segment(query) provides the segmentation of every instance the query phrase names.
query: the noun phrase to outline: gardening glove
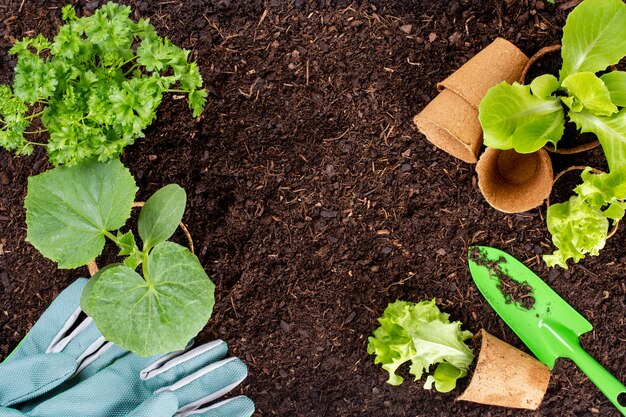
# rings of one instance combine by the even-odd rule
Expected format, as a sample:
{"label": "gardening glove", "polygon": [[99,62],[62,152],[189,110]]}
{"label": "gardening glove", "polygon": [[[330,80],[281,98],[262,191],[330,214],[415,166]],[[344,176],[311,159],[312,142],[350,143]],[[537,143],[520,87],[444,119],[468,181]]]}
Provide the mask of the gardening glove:
{"label": "gardening glove", "polygon": [[78,279],[55,299],[15,350],[0,366],[0,406],[10,407],[31,400],[35,402],[45,394],[62,384],[67,387],[80,383],[125,354],[125,350],[114,344],[106,342],[90,318],[80,321],[80,296],[88,279]]}
{"label": "gardening glove", "polygon": [[242,382],[247,375],[247,367],[242,361],[235,357],[226,358],[227,344],[218,340],[194,348],[165,355],[159,355],[145,358],[129,353],[89,378],[32,408],[28,407],[20,409],[25,417],[184,417],[190,416],[205,417],[249,417],[254,411],[254,403],[246,397],[240,396],[201,408],[223,396]]}

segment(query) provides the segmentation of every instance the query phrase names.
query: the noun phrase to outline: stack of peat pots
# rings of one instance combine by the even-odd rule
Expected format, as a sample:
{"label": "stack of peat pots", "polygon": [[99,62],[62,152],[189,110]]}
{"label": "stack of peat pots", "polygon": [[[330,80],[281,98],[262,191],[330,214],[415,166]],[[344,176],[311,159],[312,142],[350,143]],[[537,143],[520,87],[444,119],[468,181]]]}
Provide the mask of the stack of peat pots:
{"label": "stack of peat pots", "polygon": [[510,83],[523,82],[528,69],[539,56],[530,59],[513,44],[498,37],[494,42],[481,51],[448,77],[436,86],[440,92],[414,119],[416,125],[429,141],[446,152],[468,163],[477,163],[476,168],[479,188],[488,203],[495,208],[506,213],[516,213],[530,210],[542,204],[549,196],[553,181],[552,161],[544,148],[530,154],[521,154],[511,150],[503,150],[488,148],[480,155],[483,140],[482,131],[478,117],[478,106],[488,89],[504,81]]}

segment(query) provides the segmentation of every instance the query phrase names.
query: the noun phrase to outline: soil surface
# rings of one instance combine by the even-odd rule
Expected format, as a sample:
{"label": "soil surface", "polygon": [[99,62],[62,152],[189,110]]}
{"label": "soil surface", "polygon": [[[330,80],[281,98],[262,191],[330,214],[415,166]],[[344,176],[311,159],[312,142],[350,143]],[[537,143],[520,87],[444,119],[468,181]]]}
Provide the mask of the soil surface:
{"label": "soil surface", "polygon": [[[233,353],[249,364],[249,376],[239,391],[255,400],[258,416],[309,417],[336,416],[616,416],[620,415],[571,361],[558,360],[544,401],[537,411],[519,411],[453,401],[467,382],[448,395],[422,389],[423,381],[407,381],[397,388],[385,383],[386,374],[366,352],[367,339],[387,304],[397,299],[417,301],[436,297],[440,307],[474,333],[482,328],[523,350],[528,350],[491,309],[472,283],[467,266],[467,247],[475,244],[495,246],[512,254],[532,268],[594,325],[594,330],[580,338],[583,346],[621,380],[626,382],[626,281],[624,277],[626,234],[619,229],[598,257],[590,257],[567,269],[548,269],[539,257],[553,249],[545,223],[545,206],[520,214],[504,214],[489,207],[478,190],[475,168],[435,148],[417,130],[411,120],[437,93],[436,84],[499,36],[509,39],[530,55],[542,47],[557,43],[572,2],[552,4],[539,0],[450,0],[310,1],[298,0],[130,1],[135,17],[150,17],[160,34],[191,50],[199,63],[210,94],[205,114],[193,120],[183,98],[167,96],[145,138],[127,148],[122,159],[138,180],[140,200],[173,181],[186,188],[189,198],[185,220],[195,241],[196,253],[217,286],[214,316],[197,340],[225,339]],[[49,168],[44,154],[18,158],[0,151],[0,361],[16,346],[54,297],[87,269],[60,271],[25,241],[24,199],[28,177]],[[11,83],[15,61],[6,53],[14,39],[42,33],[51,38],[58,30],[62,1],[0,1],[0,82]],[[553,156],[555,172],[574,164],[607,169],[600,148],[578,156]],[[80,13],[94,11],[100,1],[76,2]]]}

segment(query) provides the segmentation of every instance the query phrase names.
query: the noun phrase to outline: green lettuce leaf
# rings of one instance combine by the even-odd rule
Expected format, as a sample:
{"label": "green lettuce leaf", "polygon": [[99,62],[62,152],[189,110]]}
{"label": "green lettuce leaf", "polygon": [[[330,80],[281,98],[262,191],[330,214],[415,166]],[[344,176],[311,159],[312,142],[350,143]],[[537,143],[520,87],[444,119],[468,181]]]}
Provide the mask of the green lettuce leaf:
{"label": "green lettuce leaf", "polygon": [[[509,149],[513,148],[519,153],[531,153],[541,148],[548,142],[555,144],[560,140],[564,130],[564,112],[559,98],[555,97],[540,98],[531,94],[531,86],[515,83],[511,85],[503,82],[490,89],[480,103],[479,108],[479,118],[484,134],[484,145],[499,149]],[[535,85],[543,94],[552,87],[542,88]]]}
{"label": "green lettuce leaf", "polygon": [[59,268],[74,268],[87,264],[101,253],[105,242],[104,235],[118,229],[124,225],[129,217],[137,188],[132,176],[119,160],[111,160],[105,164],[88,159],[73,167],[60,167],[29,178],[27,195],[25,200],[27,231],[27,240],[31,243],[46,257],[58,263]]}
{"label": "green lettuce leaf", "polygon": [[582,174],[583,183],[575,188],[576,195],[572,196],[567,202],[551,205],[547,212],[547,224],[554,244],[558,249],[552,254],[542,257],[548,266],[558,265],[566,269],[569,258],[577,262],[588,254],[596,256],[605,245],[609,228],[609,220],[618,221],[624,216],[626,193],[626,165],[621,167],[609,173],[595,174],[588,167]]}
{"label": "green lettuce leaf", "polygon": [[463,376],[474,358],[473,351],[463,342],[473,336],[469,331],[462,331],[460,322],[449,322],[449,315],[440,311],[433,300],[416,303],[397,301],[388,305],[383,314],[378,320],[381,326],[374,330],[373,335],[368,338],[368,354],[375,354],[375,363],[380,364],[389,374],[388,384],[397,385],[403,383],[403,378],[395,373],[400,366],[407,362],[411,362],[409,372],[418,380],[434,364],[445,364],[458,370],[456,379],[451,378],[454,373],[446,366],[434,376],[436,388],[448,389],[452,383],[453,388],[457,378]]}
{"label": "green lettuce leaf", "polygon": [[578,196],[572,196],[568,202],[551,205],[547,212],[547,225],[552,237],[553,244],[559,249],[552,254],[543,256],[543,259],[549,267],[557,265],[567,269],[567,260],[571,259],[576,262],[585,257],[586,254],[597,255],[605,244],[609,225],[608,221],[601,211],[585,203],[584,199]]}
{"label": "green lettuce leaf", "polygon": [[562,83],[562,87],[566,88],[570,96],[562,98],[563,102],[574,112],[579,112],[585,109],[593,114],[601,116],[609,116],[618,111],[617,106],[612,103],[609,90],[602,80],[593,73],[589,72],[580,72],[569,75]]}
{"label": "green lettuce leaf", "polygon": [[451,392],[456,386],[456,381],[460,378],[467,376],[467,371],[456,368],[456,367],[444,362],[439,364],[438,364],[433,374],[428,376],[424,385],[424,389],[431,389],[434,382],[437,391],[442,392]]}
{"label": "green lettuce leaf", "polygon": [[563,29],[562,46],[561,54],[563,59],[563,64],[559,75],[561,80],[565,79],[571,74],[588,71],[594,73],[604,70],[610,65],[618,63],[626,54],[626,6],[622,0],[584,0],[569,14],[566,24]]}
{"label": "green lettuce leaf", "polygon": [[547,99],[560,87],[560,83],[556,77],[550,74],[543,74],[533,79],[530,85],[532,94],[537,97],[543,99]]}
{"label": "green lettuce leaf", "polygon": [[626,109],[623,109],[609,117],[597,116],[585,111],[579,112],[570,112],[568,115],[571,121],[583,132],[594,133],[598,138],[600,142],[607,160],[610,170],[616,169],[626,163]]}
{"label": "green lettuce leaf", "polygon": [[92,278],[81,298],[81,306],[86,313],[93,318],[98,328],[107,339],[141,356],[148,356],[183,349],[188,343],[204,326],[210,318],[214,302],[214,285],[209,279],[197,258],[188,249],[171,242],[162,242],[154,247],[148,258],[145,280],[135,271],[124,265],[117,265],[104,269]]}
{"label": "green lettuce leaf", "polygon": [[626,72],[620,71],[612,71],[605,74],[600,77],[609,91],[612,103],[618,106],[622,107],[626,107]]}

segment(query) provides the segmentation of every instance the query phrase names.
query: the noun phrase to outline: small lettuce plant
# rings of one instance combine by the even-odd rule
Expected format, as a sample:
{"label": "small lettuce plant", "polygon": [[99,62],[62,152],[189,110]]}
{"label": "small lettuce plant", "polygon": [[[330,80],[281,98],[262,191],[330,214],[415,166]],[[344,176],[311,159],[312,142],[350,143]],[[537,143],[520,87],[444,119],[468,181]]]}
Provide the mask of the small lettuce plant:
{"label": "small lettuce plant", "polygon": [[409,371],[418,381],[425,372],[429,373],[431,366],[436,366],[432,374],[427,377],[424,388],[431,389],[433,384],[438,392],[449,392],[455,388],[457,379],[467,375],[467,371],[474,358],[474,354],[464,341],[472,337],[471,332],[461,330],[461,321],[449,322],[449,315],[440,311],[434,300],[415,302],[398,301],[389,304],[378,321],[382,325],[373,331],[373,336],[369,337],[367,351],[375,356],[374,362],[381,365],[389,374],[388,384],[399,385],[403,382],[403,378],[396,374],[397,369],[407,362],[411,362]]}
{"label": "small lettuce plant", "polygon": [[46,257],[58,263],[59,268],[74,268],[86,265],[102,253],[107,238],[118,246],[123,262],[107,265],[96,273],[88,283],[81,297],[81,307],[94,321],[106,339],[142,356],[146,356],[183,349],[210,319],[214,302],[214,286],[195,255],[181,245],[168,241],[180,223],[186,206],[186,192],[176,184],[168,185],[155,192],[146,202],[139,213],[137,229],[142,245],[138,244],[132,231],[120,232],[130,217],[137,188],[130,172],[115,158],[104,163],[88,158],[71,167],[61,166],[29,178],[26,205],[27,240]]}
{"label": "small lettuce plant", "polygon": [[501,83],[491,88],[479,104],[479,117],[484,133],[484,145],[499,149],[513,149],[520,153],[533,153],[549,142],[556,147],[563,136],[566,119],[573,122],[580,131],[595,134],[599,140],[607,160],[610,172],[596,175],[587,170],[582,174],[583,184],[576,189],[569,201],[550,206],[547,213],[547,224],[557,251],[543,257],[547,265],[567,268],[567,261],[572,258],[576,263],[587,254],[596,255],[604,247],[611,221],[619,221],[624,215],[626,173],[622,167],[626,162],[626,71],[605,71],[626,56],[626,4],[621,0],[584,0],[569,15],[563,30],[561,54],[563,63],[558,75],[544,74],[534,79],[527,85]]}
{"label": "small lettuce plant", "polygon": [[[45,146],[51,162],[56,166],[61,164],[74,165],[83,159],[95,157],[102,161],[117,157],[125,147],[144,135],[144,129],[153,122],[164,93],[186,93],[194,118],[202,113],[207,97],[197,63],[188,63],[190,51],[178,47],[169,40],[158,35],[147,18],[136,22],[129,18],[131,11],[129,7],[110,2],[96,11],[93,15],[79,18],[71,4],[62,8],[62,17],[65,22],[51,41],[42,35],[17,41],[8,52],[17,56],[13,86],[0,85],[0,146],[21,155],[31,154],[35,146]],[[47,132],[48,140],[44,143],[31,140],[32,135]],[[40,121],[43,129],[29,128],[34,121]]]}

